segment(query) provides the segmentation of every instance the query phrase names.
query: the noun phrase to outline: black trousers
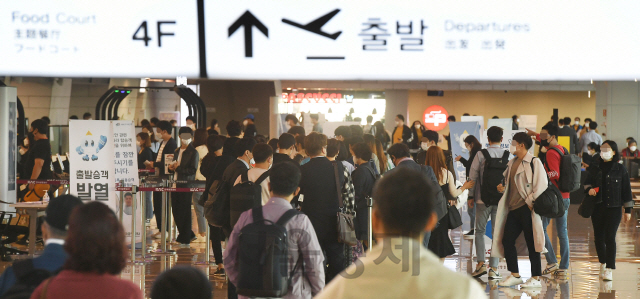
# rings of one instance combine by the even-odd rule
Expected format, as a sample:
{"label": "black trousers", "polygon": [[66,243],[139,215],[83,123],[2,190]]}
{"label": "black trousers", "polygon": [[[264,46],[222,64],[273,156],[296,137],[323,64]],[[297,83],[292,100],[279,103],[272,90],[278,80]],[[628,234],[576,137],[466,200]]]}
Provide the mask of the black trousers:
{"label": "black trousers", "polygon": [[336,237],[336,240],[326,240],[320,241],[320,245],[325,257],[325,283],[329,283],[332,279],[345,269],[344,244],[338,242]]}
{"label": "black trousers", "polygon": [[211,248],[212,248],[216,264],[223,264],[223,256],[222,251],[221,242],[225,240],[225,238],[221,228],[209,225],[210,233]]}
{"label": "black trousers", "polygon": [[603,203],[596,205],[591,218],[594,230],[594,237],[595,245],[599,261],[602,265],[606,263],[606,268],[615,269],[616,249],[616,236],[619,225],[622,218],[622,207],[612,208],[605,207]]}
{"label": "black trousers", "polygon": [[523,233],[529,252],[529,258],[531,265],[531,276],[542,276],[542,271],[541,258],[540,253],[535,251],[535,245],[533,233],[533,229],[531,211],[527,205],[525,205],[517,209],[509,212],[506,220],[502,243],[504,248],[504,254],[508,270],[513,273],[519,273],[518,264],[518,258],[515,243],[520,234]]}
{"label": "black trousers", "polygon": [[192,230],[192,212],[191,214],[192,192],[175,192],[171,194],[172,212],[178,231],[178,235],[175,241],[185,244],[189,244],[191,240],[195,235]]}
{"label": "black trousers", "polygon": [[[153,191],[153,211],[155,216],[158,229],[160,230],[162,226],[162,193],[164,192]],[[166,226],[166,230],[168,233],[170,225],[170,224],[167,218]],[[166,199],[170,201],[170,198]]]}

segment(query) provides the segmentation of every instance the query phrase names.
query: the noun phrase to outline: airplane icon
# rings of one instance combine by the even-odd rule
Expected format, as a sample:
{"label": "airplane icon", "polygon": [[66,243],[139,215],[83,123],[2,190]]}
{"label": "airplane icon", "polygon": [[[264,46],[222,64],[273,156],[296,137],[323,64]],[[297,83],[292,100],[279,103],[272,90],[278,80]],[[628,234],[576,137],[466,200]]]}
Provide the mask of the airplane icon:
{"label": "airplane icon", "polygon": [[340,12],[340,9],[335,9],[335,10],[305,25],[300,24],[283,18],[282,22],[320,35],[331,39],[336,40],[342,32],[342,30],[332,34],[327,33],[321,30],[322,27],[338,13]]}

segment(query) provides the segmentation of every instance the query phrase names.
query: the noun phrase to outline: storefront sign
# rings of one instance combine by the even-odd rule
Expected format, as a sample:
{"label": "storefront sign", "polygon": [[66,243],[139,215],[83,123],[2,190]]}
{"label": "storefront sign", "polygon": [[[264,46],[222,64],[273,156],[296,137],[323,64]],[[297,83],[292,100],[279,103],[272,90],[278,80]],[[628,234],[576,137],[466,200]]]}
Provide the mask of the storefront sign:
{"label": "storefront sign", "polygon": [[423,121],[426,127],[430,130],[439,131],[443,129],[447,125],[448,121],[448,114],[446,110],[442,107],[437,105],[433,105],[426,109],[423,117]]}
{"label": "storefront sign", "polygon": [[339,104],[343,98],[347,103],[353,100],[354,95],[344,95],[340,93],[312,92],[306,93],[302,93],[282,93],[283,102],[288,103],[316,103],[335,104]]}

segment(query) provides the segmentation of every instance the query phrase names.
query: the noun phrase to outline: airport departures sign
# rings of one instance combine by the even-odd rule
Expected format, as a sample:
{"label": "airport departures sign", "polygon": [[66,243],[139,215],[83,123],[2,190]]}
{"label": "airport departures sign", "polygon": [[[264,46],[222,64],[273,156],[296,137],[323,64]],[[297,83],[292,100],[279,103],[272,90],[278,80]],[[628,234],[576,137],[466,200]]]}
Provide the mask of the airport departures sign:
{"label": "airport departures sign", "polygon": [[23,0],[5,2],[0,17],[0,54],[3,58],[0,74],[15,76],[167,77],[184,76],[222,79],[395,80],[629,80],[640,75],[640,57],[636,53],[640,45],[640,23],[636,22],[636,12],[640,10],[640,1],[612,1],[587,0],[578,2],[545,0],[529,2],[499,0],[487,1],[399,1],[373,2],[361,0],[345,1],[282,0],[278,1],[166,0],[99,0],[85,6],[71,0],[45,1]]}

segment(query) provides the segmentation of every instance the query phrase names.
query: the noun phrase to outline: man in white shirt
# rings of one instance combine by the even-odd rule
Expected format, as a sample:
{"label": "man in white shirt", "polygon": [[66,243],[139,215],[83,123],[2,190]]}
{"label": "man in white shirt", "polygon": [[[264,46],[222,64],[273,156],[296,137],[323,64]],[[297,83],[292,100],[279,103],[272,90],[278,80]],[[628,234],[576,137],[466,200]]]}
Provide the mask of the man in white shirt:
{"label": "man in white shirt", "polygon": [[[254,146],[252,150],[253,159],[255,163],[254,167],[248,170],[247,176],[250,181],[255,182],[268,171],[273,163],[273,149],[267,144],[260,143]],[[267,177],[260,183],[262,190],[262,205],[264,205],[269,201],[270,197],[269,188],[269,183],[270,181],[267,173]],[[238,184],[242,183],[242,175],[235,180],[234,186]]]}
{"label": "man in white shirt", "polygon": [[372,223],[378,245],[332,280],[316,298],[324,299],[347,298],[432,298],[481,299],[487,298],[479,283],[461,273],[457,273],[446,268],[435,255],[422,245],[423,232],[433,230],[438,220],[433,210],[434,200],[439,189],[428,184],[426,177],[411,168],[400,171],[390,172],[380,179],[374,190],[374,209],[372,215]]}

